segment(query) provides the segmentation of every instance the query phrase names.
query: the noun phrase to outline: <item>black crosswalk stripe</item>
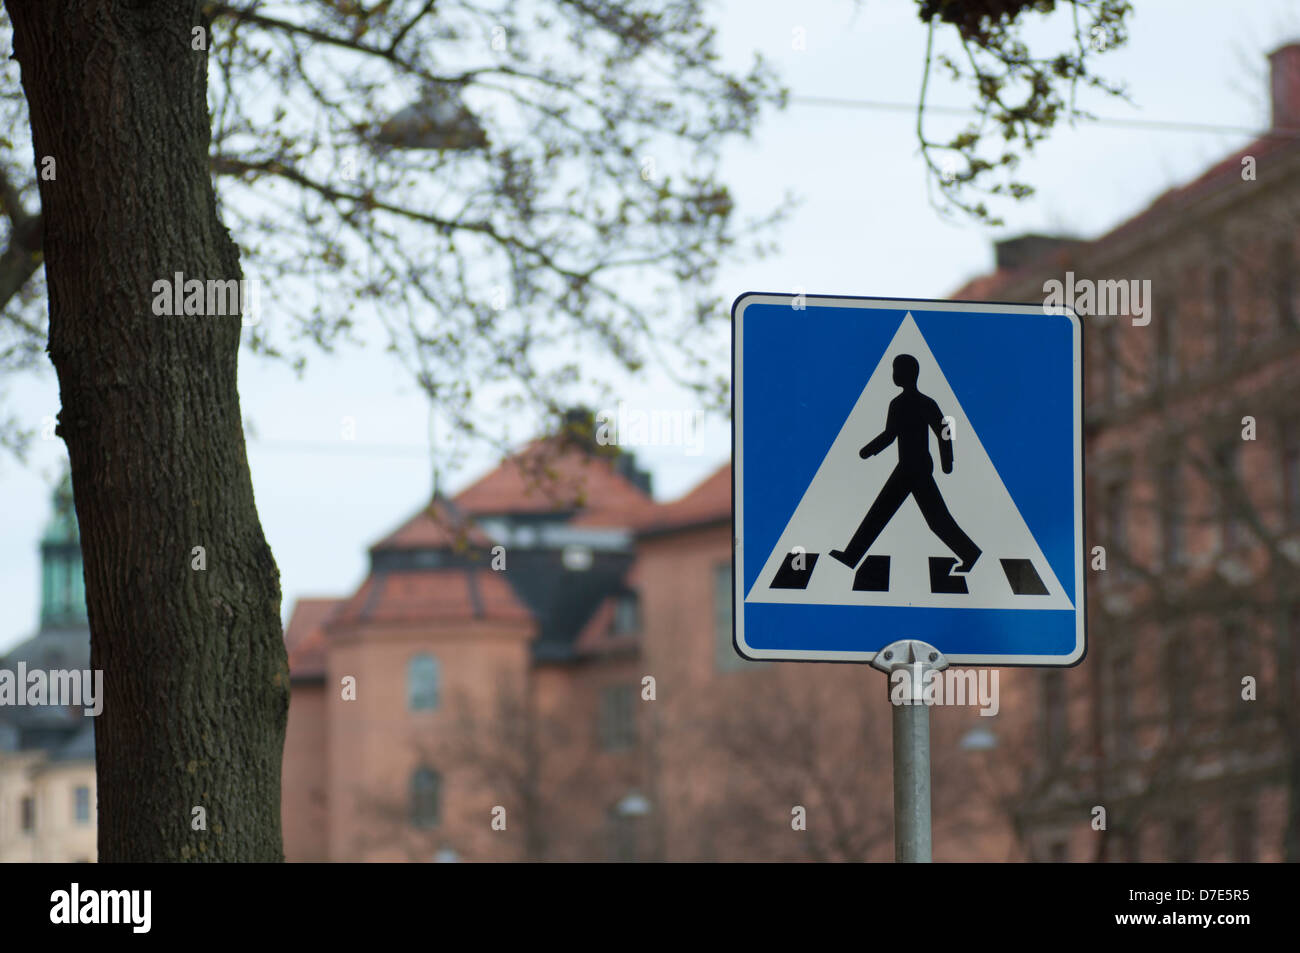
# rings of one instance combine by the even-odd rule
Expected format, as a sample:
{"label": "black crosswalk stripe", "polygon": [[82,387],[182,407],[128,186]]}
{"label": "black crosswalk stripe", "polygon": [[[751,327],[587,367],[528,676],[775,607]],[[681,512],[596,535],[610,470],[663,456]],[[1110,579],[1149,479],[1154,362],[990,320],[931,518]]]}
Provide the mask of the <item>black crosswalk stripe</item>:
{"label": "black crosswalk stripe", "polygon": [[930,557],[928,561],[931,592],[937,594],[968,594],[965,576],[951,574],[951,570],[957,561],[955,557]]}
{"label": "black crosswalk stripe", "polygon": [[1014,595],[1049,595],[1048,591],[1030,560],[1021,558],[1002,558],[1000,562]]}
{"label": "black crosswalk stripe", "polygon": [[[770,584],[770,589],[807,590],[820,553],[788,553]],[[1001,558],[999,562],[1014,595],[1050,595],[1031,560],[1022,558]],[[969,594],[966,575],[951,572],[957,561],[955,557],[928,557],[928,566],[931,592],[935,594]],[[852,587],[855,592],[889,592],[891,557],[880,555],[867,556],[856,572]]]}
{"label": "black crosswalk stripe", "polygon": [[802,590],[806,589],[812,577],[812,572],[819,557],[817,553],[790,552],[786,557],[770,585],[771,589],[795,589]]}
{"label": "black crosswalk stripe", "polygon": [[856,572],[853,585],[853,591],[888,592],[889,586],[890,556],[868,556]]}

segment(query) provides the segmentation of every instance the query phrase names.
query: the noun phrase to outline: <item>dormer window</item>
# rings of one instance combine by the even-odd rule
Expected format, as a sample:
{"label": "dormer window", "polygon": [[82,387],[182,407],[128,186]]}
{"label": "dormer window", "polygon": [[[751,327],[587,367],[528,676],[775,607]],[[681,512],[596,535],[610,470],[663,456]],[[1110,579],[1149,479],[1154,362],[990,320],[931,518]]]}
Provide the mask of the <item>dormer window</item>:
{"label": "dormer window", "polygon": [[618,597],[615,606],[613,629],[614,635],[628,635],[635,634],[640,631],[641,625],[639,597],[634,593],[624,593]]}
{"label": "dormer window", "polygon": [[565,546],[562,552],[562,561],[565,568],[571,571],[585,571],[591,568],[593,560],[592,550],[588,546],[578,545]]}

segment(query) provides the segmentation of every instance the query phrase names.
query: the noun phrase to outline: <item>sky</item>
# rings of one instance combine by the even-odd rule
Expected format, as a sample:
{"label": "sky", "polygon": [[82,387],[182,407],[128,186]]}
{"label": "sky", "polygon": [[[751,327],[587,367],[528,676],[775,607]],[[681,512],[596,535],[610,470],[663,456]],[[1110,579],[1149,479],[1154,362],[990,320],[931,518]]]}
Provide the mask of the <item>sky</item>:
{"label": "sky", "polygon": [[[1266,53],[1300,36],[1300,5],[1291,0],[1137,0],[1128,45],[1096,59],[1099,72],[1126,85],[1132,103],[1095,97],[1080,102],[1098,117],[1203,127],[1198,129],[1081,123],[1061,126],[1022,163],[1017,175],[1037,188],[1033,199],[996,208],[1007,224],[999,228],[944,217],[929,203],[912,110],[920,89],[926,37],[913,0],[727,0],[713,6],[724,60],[739,69],[760,51],[792,93],[787,109],[769,114],[753,138],[728,147],[723,172],[743,215],[759,216],[793,193],[799,204],[774,236],[779,249],[765,259],[729,262],[718,275],[718,293],[729,300],[751,290],[916,298],[945,297],[973,276],[992,270],[993,241],[1034,230],[1095,238],[1140,211],[1155,198],[1244,145],[1269,124]],[[367,571],[367,547],[422,507],[431,491],[438,432],[419,388],[375,345],[314,358],[301,380],[284,366],[242,354],[240,388],[257,506],[280,570],[286,618],[296,598],[353,592]],[[65,454],[61,440],[38,441],[27,463],[0,456],[0,652],[36,631],[39,612],[39,539],[49,515],[50,490]],[[658,499],[679,497],[728,459],[731,425],[719,416],[706,418],[696,445],[634,447],[638,460],[652,471]],[[37,428],[58,410],[58,383],[51,367],[40,374],[5,382],[4,407]],[[691,396],[651,373],[619,382],[618,393],[631,407],[694,411]],[[494,459],[482,451],[441,480],[452,493],[492,467]],[[956,108],[970,104],[960,89],[942,87],[931,91],[931,102]],[[926,121],[939,134],[961,120],[937,115]],[[354,438],[344,440],[345,417],[355,420]]]}

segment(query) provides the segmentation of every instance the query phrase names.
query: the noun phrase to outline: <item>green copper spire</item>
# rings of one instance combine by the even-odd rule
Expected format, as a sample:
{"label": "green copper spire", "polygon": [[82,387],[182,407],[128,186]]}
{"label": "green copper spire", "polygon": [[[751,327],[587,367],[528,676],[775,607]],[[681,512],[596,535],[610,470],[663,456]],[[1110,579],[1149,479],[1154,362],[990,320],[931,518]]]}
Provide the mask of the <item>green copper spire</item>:
{"label": "green copper spire", "polygon": [[66,471],[52,494],[53,514],[42,537],[41,546],[42,568],[42,594],[41,629],[87,625],[87,617],[82,560],[79,542],[79,531],[75,509],[70,474]]}

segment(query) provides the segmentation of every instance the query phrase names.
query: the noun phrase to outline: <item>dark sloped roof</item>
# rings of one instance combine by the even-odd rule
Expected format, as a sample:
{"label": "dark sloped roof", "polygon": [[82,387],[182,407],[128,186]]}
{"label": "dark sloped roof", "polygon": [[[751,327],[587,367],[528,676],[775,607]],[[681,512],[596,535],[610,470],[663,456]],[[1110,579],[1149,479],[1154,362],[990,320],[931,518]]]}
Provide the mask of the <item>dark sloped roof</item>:
{"label": "dark sloped roof", "polygon": [[[52,754],[62,748],[76,732],[84,730],[90,719],[78,712],[57,705],[25,706],[0,706],[0,722],[4,727],[0,734],[0,751],[7,747],[17,750],[43,750]],[[27,671],[88,670],[90,666],[90,633],[86,627],[44,629],[35,636],[13,647],[0,661],[0,668],[16,673],[20,662],[25,665]]]}
{"label": "dark sloped roof", "polygon": [[33,637],[12,647],[0,660],[0,667],[14,669],[20,660],[26,663],[28,669],[85,669],[89,667],[90,653],[90,631],[85,625],[68,628],[54,628],[44,629]]}
{"label": "dark sloped roof", "polygon": [[84,726],[78,730],[71,738],[51,753],[49,760],[55,762],[84,761],[95,761],[95,750],[94,719],[83,715]]}

